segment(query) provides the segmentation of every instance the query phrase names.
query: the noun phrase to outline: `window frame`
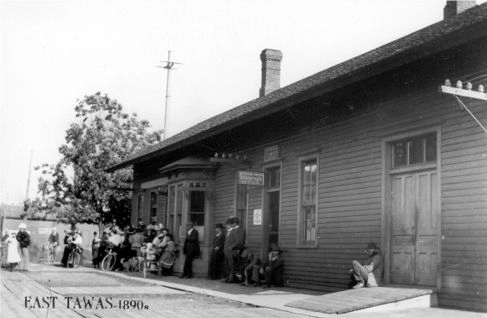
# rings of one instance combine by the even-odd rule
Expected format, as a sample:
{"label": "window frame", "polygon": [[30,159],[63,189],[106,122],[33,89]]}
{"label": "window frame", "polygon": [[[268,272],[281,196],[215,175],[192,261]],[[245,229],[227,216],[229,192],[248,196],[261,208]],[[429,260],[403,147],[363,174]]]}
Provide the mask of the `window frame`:
{"label": "window frame", "polygon": [[[319,153],[312,153],[298,158],[297,169],[298,167],[298,186],[297,215],[297,229],[296,244],[298,248],[318,248],[319,244],[319,229],[318,214],[319,208],[318,204],[319,192],[319,176],[320,172],[319,157]],[[315,204],[315,222],[316,226],[315,232],[316,232],[314,240],[305,240],[305,230],[304,228],[305,224],[304,216],[302,208],[303,190],[304,166],[305,162],[309,161],[314,159],[316,163],[316,167]]]}
{"label": "window frame", "polygon": [[[437,150],[438,146],[437,135],[435,131],[416,135],[414,135],[399,139],[390,141],[391,151],[391,155],[389,159],[391,162],[391,171],[400,170],[398,171],[421,168],[425,166],[432,166],[436,165],[437,161]],[[395,146],[400,142],[405,144],[405,159],[406,163],[401,165],[395,166]],[[421,140],[421,151],[422,161],[410,163],[411,159],[411,143],[418,140]],[[428,145],[427,143],[428,137],[434,137],[431,139],[435,141],[435,160],[428,160]]]}
{"label": "window frame", "polygon": [[[203,189],[193,188],[189,190],[188,203],[188,208],[187,215],[188,221],[191,221],[191,217],[192,215],[196,215],[203,216],[203,224],[193,224],[196,226],[201,226],[205,227],[206,225],[206,198],[207,194],[205,189]],[[192,195],[194,192],[198,192],[202,194],[203,198],[203,210],[201,211],[191,211],[192,205]]]}
{"label": "window frame", "polygon": [[[389,161],[388,163],[389,169],[389,173],[393,174],[397,174],[410,172],[422,170],[426,170],[433,169],[437,168],[439,164],[440,148],[439,132],[436,128],[436,130],[428,130],[420,131],[416,132],[416,133],[398,136],[397,138],[392,138],[386,141],[388,148],[388,158],[385,159]],[[431,161],[426,161],[427,152],[425,144],[424,147],[424,151],[423,155],[425,160],[424,162],[418,163],[409,164],[409,142],[414,139],[423,138],[429,135],[434,135],[436,146],[435,152],[436,154],[436,159]],[[394,145],[401,141],[406,143],[406,160],[407,164],[396,167],[394,165]]]}

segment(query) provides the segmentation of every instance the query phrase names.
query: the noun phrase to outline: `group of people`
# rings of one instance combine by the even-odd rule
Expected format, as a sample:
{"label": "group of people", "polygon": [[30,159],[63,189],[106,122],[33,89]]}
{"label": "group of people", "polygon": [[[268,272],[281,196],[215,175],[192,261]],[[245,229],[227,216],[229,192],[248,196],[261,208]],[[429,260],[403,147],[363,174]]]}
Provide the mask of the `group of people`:
{"label": "group of people", "polygon": [[[211,248],[210,261],[208,275],[208,279],[219,279],[227,283],[239,283],[245,286],[281,286],[285,283],[283,277],[284,263],[281,257],[281,251],[277,245],[271,243],[267,257],[263,260],[248,251],[245,246],[245,231],[240,225],[238,217],[230,217],[225,224],[218,223],[215,227],[215,235]],[[92,254],[93,266],[97,269],[110,248],[117,253],[117,261],[113,270],[131,270],[131,261],[135,258],[141,258],[159,265],[159,269],[163,275],[170,275],[177,255],[177,247],[172,234],[161,224],[154,222],[147,226],[140,219],[137,227],[128,226],[121,230],[115,222],[105,229],[100,237],[96,231],[92,242]],[[373,287],[377,286],[382,282],[383,266],[380,250],[375,243],[369,243],[363,252],[369,257],[363,265],[354,259],[350,273],[350,288]],[[28,248],[31,243],[31,238],[25,223],[20,223],[17,233],[7,230],[2,238],[2,244],[6,266],[13,271],[20,262],[19,270],[28,270],[29,258]],[[188,222],[183,247],[185,259],[181,278],[193,278],[193,261],[200,256],[199,234],[192,222]],[[75,228],[70,231],[65,231],[63,256],[61,263],[67,267],[68,256],[74,249],[81,254],[83,241],[81,232]],[[56,251],[59,244],[59,234],[54,226],[48,240],[50,261],[55,262]]]}
{"label": "group of people", "polygon": [[19,264],[19,270],[23,271],[27,271],[29,266],[29,252],[28,248],[31,243],[31,235],[27,230],[26,223],[21,223],[18,227],[17,233],[10,230],[7,230],[2,238],[2,247],[5,247],[5,252],[6,256],[4,265],[11,271],[14,271]]}
{"label": "group of people", "polygon": [[[65,236],[63,242],[65,247],[64,248],[61,264],[67,267],[69,265],[68,262],[69,255],[74,251],[82,256],[83,250],[82,246],[83,244],[82,232],[75,228],[70,231],[65,231]],[[53,246],[54,254],[55,256],[55,250],[59,243],[59,238],[56,232],[54,227],[53,229],[53,233],[50,234],[49,240],[57,238],[57,242],[49,243]],[[53,263],[55,260],[53,255],[53,257]]]}
{"label": "group of people", "polygon": [[211,247],[211,254],[209,270],[209,279],[222,279],[223,282],[230,283],[240,283],[245,286],[259,286],[270,287],[271,285],[282,286],[284,281],[283,279],[284,263],[281,257],[281,252],[277,245],[272,244],[266,260],[262,261],[258,256],[254,255],[247,250],[245,246],[245,230],[240,225],[240,220],[236,217],[227,219],[226,228],[220,223],[216,224],[215,232],[216,234]]}
{"label": "group of people", "polygon": [[138,226],[134,228],[133,226],[127,226],[122,230],[115,222],[105,228],[100,237],[97,232],[94,232],[94,237],[92,241],[92,258],[94,267],[99,268],[102,261],[110,249],[117,255],[115,264],[112,270],[121,271],[128,271],[133,270],[133,262],[134,258],[140,258],[144,257],[147,261],[160,264],[161,268],[162,274],[167,275],[171,273],[176,255],[176,247],[173,236],[162,224],[158,224],[154,222],[146,226],[142,220],[139,220]]}

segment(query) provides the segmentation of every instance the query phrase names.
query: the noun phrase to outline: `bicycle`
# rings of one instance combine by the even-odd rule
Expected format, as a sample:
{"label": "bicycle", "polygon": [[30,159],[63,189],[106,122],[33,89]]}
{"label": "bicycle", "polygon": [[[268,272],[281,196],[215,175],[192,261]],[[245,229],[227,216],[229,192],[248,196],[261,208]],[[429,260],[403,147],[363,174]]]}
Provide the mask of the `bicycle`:
{"label": "bicycle", "polygon": [[69,254],[67,264],[67,268],[72,267],[74,268],[79,266],[81,257],[82,249],[77,246],[74,246]]}
{"label": "bicycle", "polygon": [[107,253],[104,257],[101,262],[101,266],[100,267],[102,270],[109,271],[113,269],[116,263],[117,259],[117,253],[113,251],[113,246],[111,246],[106,248]]}

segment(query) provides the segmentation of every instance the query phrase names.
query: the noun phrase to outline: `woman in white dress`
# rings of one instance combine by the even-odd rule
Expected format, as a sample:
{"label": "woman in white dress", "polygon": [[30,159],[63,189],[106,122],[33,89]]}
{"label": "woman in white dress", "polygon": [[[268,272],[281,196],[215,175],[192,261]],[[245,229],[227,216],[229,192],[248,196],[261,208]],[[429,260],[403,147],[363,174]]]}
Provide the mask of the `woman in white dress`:
{"label": "woman in white dress", "polygon": [[8,231],[8,237],[5,242],[7,246],[7,262],[10,266],[10,270],[13,271],[14,269],[21,260],[19,253],[19,244],[16,238],[16,235],[10,231]]}

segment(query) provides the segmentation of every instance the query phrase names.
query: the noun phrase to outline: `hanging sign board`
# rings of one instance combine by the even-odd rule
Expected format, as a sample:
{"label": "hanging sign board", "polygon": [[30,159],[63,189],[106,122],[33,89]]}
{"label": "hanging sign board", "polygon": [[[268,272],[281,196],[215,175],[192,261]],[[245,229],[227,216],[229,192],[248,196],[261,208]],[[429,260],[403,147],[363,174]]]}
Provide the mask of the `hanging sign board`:
{"label": "hanging sign board", "polygon": [[264,173],[262,172],[242,171],[238,171],[237,182],[237,183],[242,185],[259,186],[263,186],[264,184]]}
{"label": "hanging sign board", "polygon": [[262,209],[254,209],[253,218],[253,225],[261,225],[262,223]]}

